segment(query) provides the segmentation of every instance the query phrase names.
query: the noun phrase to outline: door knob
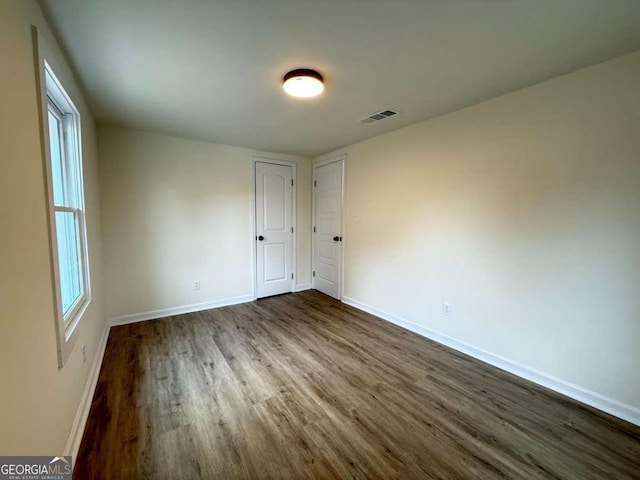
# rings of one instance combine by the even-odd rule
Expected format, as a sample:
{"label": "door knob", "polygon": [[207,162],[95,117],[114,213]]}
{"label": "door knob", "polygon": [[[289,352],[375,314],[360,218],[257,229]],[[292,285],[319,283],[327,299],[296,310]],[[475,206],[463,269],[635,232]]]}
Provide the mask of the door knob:
{"label": "door knob", "polygon": [[339,236],[334,236],[333,239],[334,242],[338,242],[339,240]]}
{"label": "door knob", "polygon": [[266,238],[265,237],[261,235],[256,238],[260,241],[262,241]]}

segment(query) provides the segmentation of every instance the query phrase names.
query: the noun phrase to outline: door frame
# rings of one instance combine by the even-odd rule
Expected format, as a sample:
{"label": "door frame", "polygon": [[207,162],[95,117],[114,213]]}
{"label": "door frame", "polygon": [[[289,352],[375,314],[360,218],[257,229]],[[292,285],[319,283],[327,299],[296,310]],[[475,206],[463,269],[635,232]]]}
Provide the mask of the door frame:
{"label": "door frame", "polygon": [[345,199],[346,177],[347,153],[338,156],[318,161],[312,162],[312,211],[311,219],[312,217],[311,234],[312,238],[311,247],[311,265],[312,269],[311,282],[312,289],[315,289],[315,277],[312,273],[316,270],[315,257],[316,238],[313,229],[316,223],[316,214],[315,210],[316,196],[315,186],[316,176],[316,169],[325,165],[337,162],[342,160],[342,178],[340,206],[341,210],[341,234],[344,240],[340,242],[339,251],[340,259],[338,300],[342,301],[342,297],[344,277],[344,260],[345,244],[347,240],[345,240]]}
{"label": "door frame", "polygon": [[257,294],[257,258],[256,223],[257,216],[256,209],[256,163],[265,163],[292,167],[292,177],[293,181],[292,190],[292,212],[291,210],[293,231],[292,238],[292,269],[293,277],[291,280],[291,292],[296,292],[295,288],[297,280],[297,216],[296,212],[297,194],[297,185],[296,162],[269,158],[257,156],[251,156],[252,183],[251,206],[251,243],[252,241],[251,254],[252,284],[254,301],[258,299]]}

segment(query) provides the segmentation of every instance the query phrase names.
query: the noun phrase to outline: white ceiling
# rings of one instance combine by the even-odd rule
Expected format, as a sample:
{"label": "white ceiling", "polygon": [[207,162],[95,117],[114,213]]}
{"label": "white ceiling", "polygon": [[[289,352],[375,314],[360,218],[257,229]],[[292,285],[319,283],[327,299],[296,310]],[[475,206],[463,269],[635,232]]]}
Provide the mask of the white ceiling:
{"label": "white ceiling", "polygon": [[[80,78],[97,121],[192,138],[276,152],[313,156],[548,79],[640,48],[640,0],[157,0],[40,0]],[[326,78],[326,92],[318,99],[300,100],[287,97],[281,89],[281,78],[288,70],[301,67],[318,69]],[[398,109],[403,114],[371,125],[360,124],[359,119],[386,107]]]}

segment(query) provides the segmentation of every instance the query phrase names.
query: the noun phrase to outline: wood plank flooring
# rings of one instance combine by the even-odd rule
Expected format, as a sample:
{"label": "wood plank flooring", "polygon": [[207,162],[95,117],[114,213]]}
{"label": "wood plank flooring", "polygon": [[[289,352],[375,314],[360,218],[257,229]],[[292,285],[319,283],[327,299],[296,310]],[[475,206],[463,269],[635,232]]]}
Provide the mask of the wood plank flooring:
{"label": "wood plank flooring", "polygon": [[582,405],[336,301],[312,290],[245,304],[112,328],[74,474],[76,479],[414,479],[495,478],[532,479],[640,479],[640,428]]}

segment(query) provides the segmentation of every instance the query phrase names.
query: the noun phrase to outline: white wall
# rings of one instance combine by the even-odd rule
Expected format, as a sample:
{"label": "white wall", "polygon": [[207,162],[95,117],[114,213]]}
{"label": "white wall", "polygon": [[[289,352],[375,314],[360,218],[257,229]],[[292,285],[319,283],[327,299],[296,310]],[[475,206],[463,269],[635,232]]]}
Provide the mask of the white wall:
{"label": "white wall", "polygon": [[[29,0],[9,0],[0,3],[0,106],[0,216],[2,224],[0,239],[0,336],[2,343],[0,350],[0,452],[4,455],[58,455],[63,453],[102,333],[105,322],[102,298],[102,254],[97,158],[94,123],[71,72],[35,1]],[[80,112],[82,118],[85,201],[92,289],[92,301],[78,327],[79,335],[74,349],[62,370],[58,370],[54,316],[53,292],[44,185],[45,185],[38,113],[39,98],[37,93],[31,30],[31,24],[36,25],[47,44],[55,53],[54,68]],[[81,345],[86,345],[88,361],[83,365]]]}
{"label": "white wall", "polygon": [[[185,139],[121,128],[100,126],[98,131],[101,166],[101,186],[106,264],[107,312],[109,318],[113,318],[253,295],[252,250],[254,246],[251,221],[252,209],[252,155],[297,162],[297,284],[310,283],[310,159],[249,150],[241,148]],[[193,291],[194,280],[201,281],[201,290]]]}
{"label": "white wall", "polygon": [[[321,159],[347,152],[344,296],[422,326],[640,409],[640,52],[638,52],[327,154]],[[452,302],[452,316],[442,316],[442,302]]]}

